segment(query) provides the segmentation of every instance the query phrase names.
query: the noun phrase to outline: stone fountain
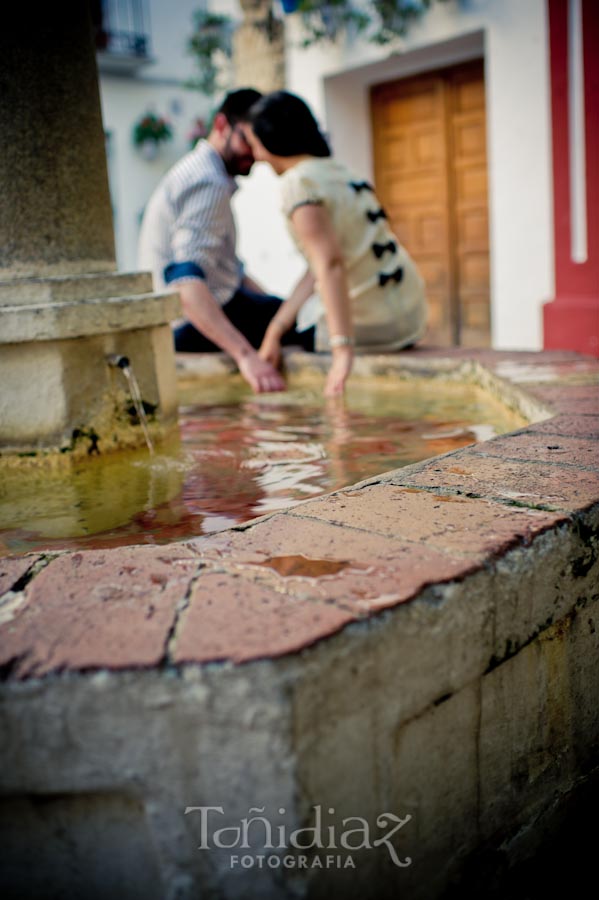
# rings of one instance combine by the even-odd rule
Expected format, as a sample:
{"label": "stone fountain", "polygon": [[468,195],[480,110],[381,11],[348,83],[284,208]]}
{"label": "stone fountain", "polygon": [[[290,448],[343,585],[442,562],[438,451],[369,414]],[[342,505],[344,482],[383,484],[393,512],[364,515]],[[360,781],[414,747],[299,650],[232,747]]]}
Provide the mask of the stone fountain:
{"label": "stone fountain", "polygon": [[122,373],[106,361],[116,354],[131,360],[146,409],[152,412],[151,430],[158,435],[174,423],[177,415],[175,365],[169,322],[179,313],[176,295],[154,295],[149,273],[116,273],[113,226],[92,29],[87,4],[72,0],[59,4],[41,5],[32,16],[27,5],[13,8],[0,33],[0,117],[4,142],[0,158],[0,401],[0,453],[4,456],[72,451],[78,454],[144,444],[144,435],[128,397]]}

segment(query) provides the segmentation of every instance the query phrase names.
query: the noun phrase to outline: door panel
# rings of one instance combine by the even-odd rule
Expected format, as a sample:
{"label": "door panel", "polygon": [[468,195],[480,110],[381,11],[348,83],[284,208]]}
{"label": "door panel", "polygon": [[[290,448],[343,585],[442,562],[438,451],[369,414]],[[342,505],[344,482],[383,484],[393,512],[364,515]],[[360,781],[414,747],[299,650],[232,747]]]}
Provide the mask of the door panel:
{"label": "door panel", "polygon": [[393,228],[415,259],[426,281],[430,312],[428,343],[488,345],[490,337],[489,318],[489,268],[485,96],[482,61],[429,74],[378,86],[372,89],[375,177],[377,189]]}

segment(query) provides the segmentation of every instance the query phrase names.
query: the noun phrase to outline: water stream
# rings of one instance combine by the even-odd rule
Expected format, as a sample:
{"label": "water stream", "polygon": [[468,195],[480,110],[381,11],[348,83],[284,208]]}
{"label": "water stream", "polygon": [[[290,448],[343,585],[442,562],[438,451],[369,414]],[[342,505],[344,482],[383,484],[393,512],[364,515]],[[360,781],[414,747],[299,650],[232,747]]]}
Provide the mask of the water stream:
{"label": "water stream", "polygon": [[145,441],[150,454],[154,455],[154,447],[149,434],[148,422],[145,411],[138,382],[128,357],[120,354],[113,354],[106,357],[106,362],[112,368],[120,369],[126,379],[135,411],[143,432]]}
{"label": "water stream", "polygon": [[148,423],[144,408],[139,386],[131,365],[122,366],[122,371],[128,383],[134,407],[142,429],[146,443],[150,454],[154,454],[154,448],[149,434]]}

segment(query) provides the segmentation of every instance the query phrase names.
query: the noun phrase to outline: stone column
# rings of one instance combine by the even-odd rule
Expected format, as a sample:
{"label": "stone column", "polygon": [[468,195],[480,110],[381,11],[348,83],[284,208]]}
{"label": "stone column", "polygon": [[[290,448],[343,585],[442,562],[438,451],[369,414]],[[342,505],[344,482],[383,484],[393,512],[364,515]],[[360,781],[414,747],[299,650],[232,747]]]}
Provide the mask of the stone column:
{"label": "stone column", "polygon": [[62,0],[58,3],[13,3],[0,28],[0,121],[2,125],[0,160],[0,457],[60,451],[65,458],[144,443],[145,438],[137,416],[130,414],[130,391],[121,371],[108,365],[116,357],[130,362],[147,408],[154,411],[150,427],[157,438],[176,421],[177,408],[174,352],[169,323],[179,312],[178,296],[153,294],[150,273],[117,273],[106,158],[91,21],[86,0]]}
{"label": "stone column", "polygon": [[265,92],[283,89],[285,85],[285,68],[284,23],[273,15],[271,0],[240,0],[240,5],[243,11],[243,21],[236,31],[233,40],[233,55],[236,85],[240,87],[249,86]]}
{"label": "stone column", "polygon": [[63,0],[59,3],[11,4],[10,14],[5,13],[0,31],[0,119],[2,126],[0,161],[0,248],[0,278],[113,271],[115,267],[114,237],[95,56],[88,4],[82,0]]}

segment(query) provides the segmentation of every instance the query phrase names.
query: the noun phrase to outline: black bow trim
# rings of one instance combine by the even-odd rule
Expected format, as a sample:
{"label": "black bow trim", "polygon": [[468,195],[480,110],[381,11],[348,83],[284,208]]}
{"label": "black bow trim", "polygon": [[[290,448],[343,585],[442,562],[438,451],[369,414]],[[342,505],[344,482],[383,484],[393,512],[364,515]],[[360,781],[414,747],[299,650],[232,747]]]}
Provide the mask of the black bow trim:
{"label": "black bow trim", "polygon": [[379,273],[379,286],[385,286],[387,282],[392,280],[398,283],[402,281],[403,277],[403,267],[399,267],[392,273]]}
{"label": "black bow trim", "polygon": [[397,249],[396,243],[391,239],[388,243],[384,244],[373,243],[372,248],[373,252],[377,259],[380,259],[386,251],[393,253],[395,253]]}
{"label": "black bow trim", "polygon": [[374,192],[374,188],[366,181],[359,182],[349,181],[349,186],[353,188],[358,194],[363,190],[371,192]]}
{"label": "black bow trim", "polygon": [[386,219],[386,213],[381,207],[377,212],[371,211],[367,211],[366,215],[369,220],[374,223],[380,218],[382,219]]}

